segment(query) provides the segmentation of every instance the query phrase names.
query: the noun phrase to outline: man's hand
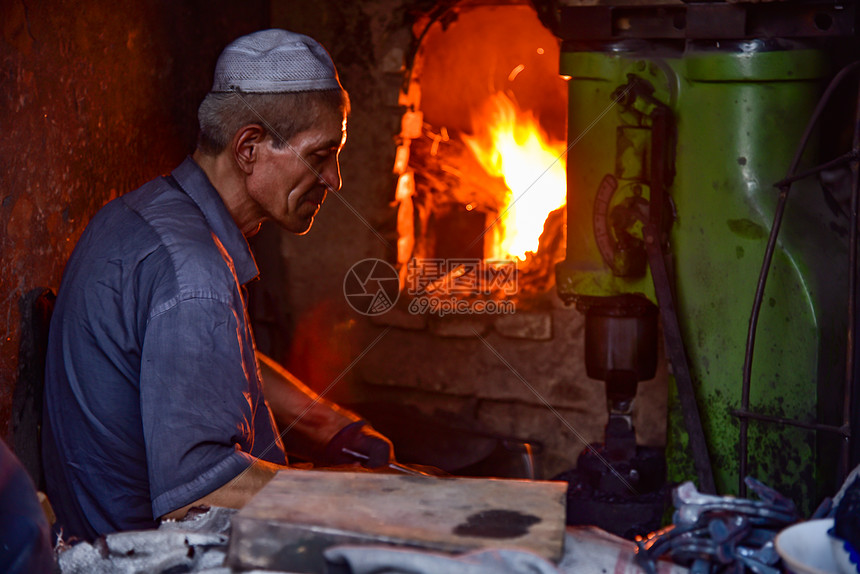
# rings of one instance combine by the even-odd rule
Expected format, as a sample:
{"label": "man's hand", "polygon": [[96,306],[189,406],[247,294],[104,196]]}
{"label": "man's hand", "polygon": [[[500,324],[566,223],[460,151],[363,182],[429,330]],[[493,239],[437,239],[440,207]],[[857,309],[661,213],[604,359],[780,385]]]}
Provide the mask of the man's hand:
{"label": "man's hand", "polygon": [[[380,434],[357,415],[319,396],[270,358],[258,352],[258,360],[261,370],[265,397],[280,428],[290,428],[300,435],[309,439],[312,444],[309,448],[300,448],[299,454],[312,459],[315,463],[332,466],[360,462],[364,467],[375,468],[386,466],[393,458],[393,448],[390,440]],[[357,456],[343,452],[344,448],[358,454]],[[292,446],[305,446],[300,443]]]}
{"label": "man's hand", "polygon": [[349,424],[360,420],[359,416],[337,405],[318,395],[272,359],[258,352],[257,356],[261,371],[264,396],[280,429],[290,429],[299,435],[308,439],[317,449],[326,444],[342,429]]}
{"label": "man's hand", "polygon": [[393,446],[389,439],[377,432],[365,421],[357,421],[346,426],[333,437],[323,451],[320,462],[324,464],[333,466],[358,462],[369,468],[377,468],[385,466],[393,459]]}

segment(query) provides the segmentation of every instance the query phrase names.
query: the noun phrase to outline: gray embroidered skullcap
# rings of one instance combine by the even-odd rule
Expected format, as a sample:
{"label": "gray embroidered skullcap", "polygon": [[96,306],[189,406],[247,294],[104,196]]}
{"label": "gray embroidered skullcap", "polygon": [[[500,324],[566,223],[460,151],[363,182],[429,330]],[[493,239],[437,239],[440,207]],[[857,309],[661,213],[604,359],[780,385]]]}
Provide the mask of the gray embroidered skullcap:
{"label": "gray embroidered skullcap", "polygon": [[235,89],[253,93],[271,93],[325,90],[341,88],[335,67],[328,53],[318,42],[308,36],[279,29],[270,29],[253,33],[239,38],[226,47],[216,63],[212,92],[230,92]]}

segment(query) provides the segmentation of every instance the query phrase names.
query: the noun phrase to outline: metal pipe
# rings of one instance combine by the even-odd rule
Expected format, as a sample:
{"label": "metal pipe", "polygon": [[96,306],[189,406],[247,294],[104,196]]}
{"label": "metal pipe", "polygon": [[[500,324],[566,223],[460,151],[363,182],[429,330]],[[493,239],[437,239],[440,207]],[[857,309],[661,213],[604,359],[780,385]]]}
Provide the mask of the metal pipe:
{"label": "metal pipe", "polygon": [[[851,164],[851,176],[852,184],[849,250],[848,313],[848,327],[846,345],[846,376],[843,393],[843,424],[850,429],[851,417],[851,402],[852,396],[856,396],[855,389],[857,385],[854,362],[856,329],[857,267],[858,213],[858,194],[860,194],[860,165],[857,158],[860,153],[860,83],[858,88],[852,148],[852,153],[856,155]],[[851,447],[851,440],[850,435],[843,440],[838,480],[839,485],[845,480],[850,469]]]}
{"label": "metal pipe", "polygon": [[[433,475],[407,466],[396,462],[389,462],[386,466],[390,469],[401,473],[415,476],[436,477]],[[358,460],[363,461],[369,460],[369,456],[365,454],[355,451],[346,447],[342,448],[342,452]]]}
{"label": "metal pipe", "polygon": [[846,437],[850,436],[850,428],[848,425],[838,426],[815,423],[807,423],[781,417],[770,416],[738,409],[733,409],[730,414],[740,418],[748,418],[761,421],[819,431],[830,432],[842,435]]}
{"label": "metal pipe", "polygon": [[821,172],[830,169],[842,166],[844,164],[855,162],[860,158],[860,151],[853,150],[825,163],[809,169],[791,177],[788,177],[774,184],[775,187],[780,188]]}

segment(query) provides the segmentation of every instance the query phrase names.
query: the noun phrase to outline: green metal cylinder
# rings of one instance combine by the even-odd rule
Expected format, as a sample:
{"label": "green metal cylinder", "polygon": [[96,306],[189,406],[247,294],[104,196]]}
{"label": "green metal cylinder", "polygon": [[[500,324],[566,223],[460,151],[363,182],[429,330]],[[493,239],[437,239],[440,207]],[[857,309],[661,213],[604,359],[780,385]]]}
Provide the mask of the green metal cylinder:
{"label": "green metal cylinder", "polygon": [[[752,304],[777,199],[774,183],[783,178],[820,94],[827,68],[825,55],[818,50],[753,42],[688,44],[680,48],[636,40],[616,43],[588,51],[564,51],[561,60],[561,73],[569,78],[569,140],[574,143],[568,154],[567,257],[557,268],[558,291],[565,300],[636,292],[657,303],[649,272],[623,277],[609,264],[594,231],[600,227],[596,214],[648,195],[647,161],[654,152],[674,154],[675,178],[669,189],[676,213],[670,236],[678,313],[717,486],[721,494],[737,493],[739,464],[739,419],[730,412],[740,407],[746,338]],[[758,413],[811,423],[839,424],[841,384],[844,379],[845,310],[847,303],[847,245],[844,221],[828,207],[815,179],[794,184],[770,272],[758,327],[749,408]],[[749,421],[749,474],[791,497],[807,512],[816,506],[835,481],[837,439],[799,428]],[[612,92],[629,81],[631,74],[653,85],[653,97],[672,108],[677,128],[675,149],[651,150],[641,130],[649,126],[612,103]],[[695,479],[678,404],[671,400],[667,442],[671,480]],[[804,157],[806,166],[817,160],[814,141]],[[613,173],[615,190],[607,190],[604,178]],[[638,228],[632,223],[627,231],[635,236]]]}

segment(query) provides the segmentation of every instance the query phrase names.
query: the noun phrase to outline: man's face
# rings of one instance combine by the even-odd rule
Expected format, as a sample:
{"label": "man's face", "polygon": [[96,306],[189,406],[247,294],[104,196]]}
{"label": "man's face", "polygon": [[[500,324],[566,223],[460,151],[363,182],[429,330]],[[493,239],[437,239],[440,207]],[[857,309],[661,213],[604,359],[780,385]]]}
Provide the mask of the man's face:
{"label": "man's face", "polygon": [[326,196],[327,188],[337,191],[341,186],[339,167],[339,154],[346,140],[346,121],[342,114],[326,110],[321,113],[320,117],[313,127],[296,135],[279,149],[274,147],[272,137],[268,137],[256,150],[257,156],[253,172],[246,180],[248,194],[255,204],[255,210],[260,221],[269,219],[278,223],[283,228],[298,234],[307,233]]}

